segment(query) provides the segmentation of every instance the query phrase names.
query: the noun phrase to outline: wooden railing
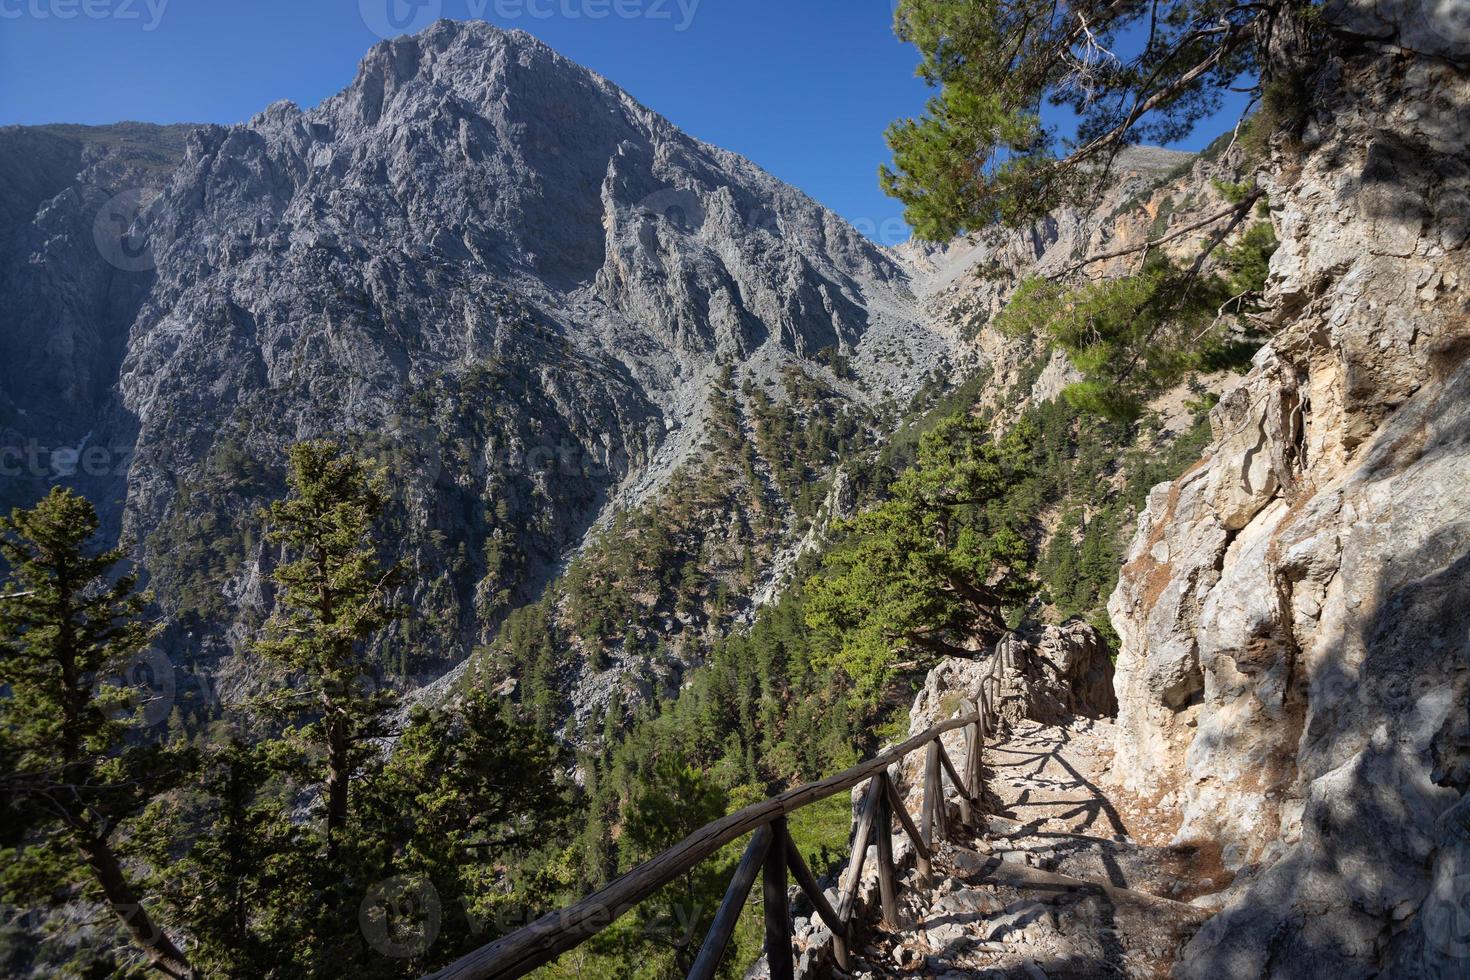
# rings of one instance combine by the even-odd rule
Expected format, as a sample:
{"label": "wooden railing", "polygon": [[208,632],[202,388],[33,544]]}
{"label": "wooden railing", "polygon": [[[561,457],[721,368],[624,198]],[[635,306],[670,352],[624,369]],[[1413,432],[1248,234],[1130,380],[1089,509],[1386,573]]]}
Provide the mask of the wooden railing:
{"label": "wooden railing", "polygon": [[[547,963],[601,931],[627,911],[734,840],[752,834],[689,975],[692,980],[714,978],[758,872],[762,875],[766,953],[772,980],[785,980],[794,974],[790,911],[787,898],[788,875],[793,877],[833,936],[834,957],[840,969],[850,970],[856,898],[871,837],[875,836],[882,918],[889,929],[901,928],[896,870],[892,850],[892,822],[895,817],[912,842],[921,881],[929,883],[936,829],[941,838],[950,833],[942,783],[946,775],[958,790],[961,820],[968,823],[983,800],[982,756],[986,741],[995,731],[1000,669],[1012,665],[997,651],[973,701],[960,701],[961,716],[940,724],[840,774],[792,789],[706,825],[677,845],[634,868],[590,896],[472,952],[424,980],[513,980]],[[804,807],[849,790],[867,780],[848,865],[833,906],[826,898],[788,833],[786,816]],[[922,748],[926,753],[922,808],[916,826],[887,769]],[[959,773],[943,745],[942,736],[958,729],[966,730],[966,774]]]}

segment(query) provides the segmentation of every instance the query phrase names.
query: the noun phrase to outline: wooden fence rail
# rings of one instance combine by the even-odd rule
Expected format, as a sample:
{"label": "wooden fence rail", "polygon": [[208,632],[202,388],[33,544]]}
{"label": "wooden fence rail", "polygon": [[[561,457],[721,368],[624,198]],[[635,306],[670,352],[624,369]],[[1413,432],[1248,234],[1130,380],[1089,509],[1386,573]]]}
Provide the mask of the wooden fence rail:
{"label": "wooden fence rail", "polygon": [[[762,875],[766,951],[772,980],[786,980],[793,975],[791,920],[787,899],[787,876],[792,876],[831,933],[838,968],[850,969],[856,897],[870,842],[875,844],[882,917],[888,928],[901,928],[892,842],[894,818],[913,843],[920,877],[926,885],[931,878],[934,840],[949,833],[943,786],[946,775],[958,791],[962,819],[968,821],[983,803],[982,753],[996,726],[1001,669],[1014,664],[997,651],[973,701],[960,702],[961,716],[940,724],[844,772],[790,790],[705,825],[677,845],[629,871],[586,898],[472,952],[424,980],[514,980],[551,961],[607,927],[628,910],[733,841],[752,834],[690,972],[691,980],[712,979],[721,962],[758,872]],[[786,816],[856,786],[868,782],[856,825],[848,867],[838,889],[835,907],[827,900],[788,833]],[[922,748],[926,752],[923,797],[917,825],[888,774],[889,768]],[[960,774],[943,746],[942,735],[964,728],[967,748],[966,773]]]}

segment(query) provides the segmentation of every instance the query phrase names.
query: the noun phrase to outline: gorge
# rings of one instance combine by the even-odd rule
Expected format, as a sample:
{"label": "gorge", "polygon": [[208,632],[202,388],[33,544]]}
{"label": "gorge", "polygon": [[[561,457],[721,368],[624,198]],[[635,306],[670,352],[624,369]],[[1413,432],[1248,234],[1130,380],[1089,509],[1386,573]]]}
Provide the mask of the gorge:
{"label": "gorge", "polygon": [[[1071,711],[1099,720],[1087,752],[1111,752],[1108,784],[1161,815],[1169,845],[1219,855],[1209,886],[1179,902],[1200,911],[1161,968],[1183,977],[1445,977],[1465,971],[1470,831],[1470,319],[1470,33],[1456,4],[1332,0],[1312,8],[1312,55],[1286,106],[1270,105],[1196,155],[1136,145],[1117,153],[1105,192],[1022,227],[888,249],[746,159],[699,141],[525,32],[449,20],[371,48],[350,86],[310,110],[278,102],[241,126],[0,127],[0,506],[27,507],[61,484],[95,503],[104,539],[121,542],[149,588],[171,694],[169,732],[196,740],[275,689],[291,672],[256,655],[285,557],[261,510],[288,493],[286,447],[330,437],[386,474],[385,538],[408,572],[390,597],[406,614],[368,642],[371,683],[436,710],[481,693],[556,742],[558,785],[583,808],[552,855],[536,855],[536,903],[577,893],[634,863],[640,779],[671,780],[723,814],[942,721],[1000,644],[1018,644],[1051,684],[1013,724],[1035,741]],[[1029,475],[940,538],[993,543],[1013,530],[1033,594],[1010,617],[1020,634],[960,636],[973,661],[894,654],[869,702],[853,692],[859,671],[812,612],[817,580],[899,488],[942,498],[968,470],[944,452],[955,420],[1023,438]],[[1256,260],[1264,288],[1236,331],[1249,361],[1199,364],[1150,395],[1139,418],[1098,421],[1067,398],[1096,373],[1050,335],[1006,328],[1019,288],[1087,266],[1085,282],[1125,281],[1151,257],[1189,263],[1200,234],[1253,184],[1262,203],[1195,268],[1225,277]],[[36,928],[9,963],[34,976],[56,967]],[[584,975],[639,958],[626,935],[593,950]],[[385,965],[387,976],[443,965],[452,949]],[[485,894],[525,894],[528,881],[503,868]],[[846,805],[826,812],[828,837],[848,833]],[[292,783],[296,822],[317,800]],[[652,943],[671,971],[686,951]]]}

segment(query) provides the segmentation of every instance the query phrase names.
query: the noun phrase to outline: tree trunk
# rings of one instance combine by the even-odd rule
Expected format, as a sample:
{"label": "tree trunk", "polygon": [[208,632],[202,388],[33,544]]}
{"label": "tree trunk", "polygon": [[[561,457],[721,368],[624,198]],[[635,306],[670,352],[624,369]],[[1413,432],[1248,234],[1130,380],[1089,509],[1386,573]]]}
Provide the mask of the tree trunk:
{"label": "tree trunk", "polygon": [[328,769],[326,781],[327,805],[327,818],[326,827],[329,859],[336,860],[339,853],[340,838],[345,830],[348,817],[351,744],[348,736],[346,719],[340,708],[334,715],[329,715],[324,721],[328,755]]}
{"label": "tree trunk", "polygon": [[154,923],[127,880],[115,854],[107,842],[89,831],[78,831],[77,840],[78,850],[92,871],[113,911],[129,932],[134,942],[146,952],[154,969],[177,980],[190,980],[198,976],[173,941]]}

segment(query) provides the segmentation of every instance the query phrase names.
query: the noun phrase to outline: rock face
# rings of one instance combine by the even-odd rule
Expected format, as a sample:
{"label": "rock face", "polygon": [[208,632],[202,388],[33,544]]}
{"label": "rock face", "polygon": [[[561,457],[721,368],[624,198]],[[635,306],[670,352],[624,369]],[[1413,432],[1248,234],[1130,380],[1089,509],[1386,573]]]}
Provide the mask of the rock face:
{"label": "rock face", "polygon": [[1034,627],[1002,636],[989,655],[974,660],[946,659],[929,672],[910,712],[910,735],[915,735],[955,715],[958,699],[978,697],[982,680],[990,674],[993,656],[1000,655],[1002,663],[997,675],[1001,687],[996,705],[1002,717],[1013,724],[1023,719],[1054,725],[1075,716],[1094,718],[1112,717],[1117,707],[1113,689],[1114,672],[1107,644],[1094,628],[1079,618],[1063,624]]}
{"label": "rock face", "polygon": [[131,325],[153,282],[152,266],[131,224],[142,202],[156,196],[182,156],[190,126],[121,125],[105,127],[0,128],[0,453],[0,509],[30,502],[56,478],[73,477],[89,489],[110,485],[115,493],[130,456],[90,440],[111,398]]}
{"label": "rock face", "polygon": [[1213,414],[1214,442],[1205,460],[1175,483],[1154,490],[1109,610],[1122,640],[1116,684],[1120,705],[1115,771],[1137,793],[1168,798],[1183,813],[1179,839],[1219,841],[1227,867],[1240,872],[1223,911],[1188,946],[1180,972],[1186,977],[1442,975],[1470,964],[1463,934],[1467,852],[1462,800],[1470,782],[1470,497],[1470,308],[1463,289],[1470,283],[1470,151],[1470,78],[1465,65],[1350,39],[1335,69],[1316,80],[1301,145],[1277,144],[1269,186],[1273,220],[1283,244],[1271,264],[1279,334]]}
{"label": "rock face", "polygon": [[[0,131],[0,420],[17,444],[101,446],[123,461],[85,487],[136,546],[177,629],[174,647],[211,660],[235,650],[270,600],[265,582],[274,555],[259,542],[258,505],[281,491],[283,447],[300,439],[334,436],[388,463],[397,495],[392,520],[424,583],[406,597],[423,634],[398,639],[426,658],[408,669],[431,677],[461,658],[505,609],[531,594],[614,499],[651,491],[699,446],[708,384],[724,363],[759,381],[798,361],[859,402],[911,392],[922,380],[871,349],[904,346],[921,366],[943,357],[951,336],[920,327],[904,268],[837,216],[738,156],[693,140],[610,83],[523,33],[447,21],[371,49],[351,87],[310,111],[278,102],[245,125],[134,133],[151,157],[107,134]],[[828,349],[854,366],[850,381],[827,372]],[[126,193],[120,222],[103,221],[100,208]]]}
{"label": "rock face", "polygon": [[1002,715],[1015,722],[1023,718],[1046,724],[1061,724],[1074,717],[1107,718],[1116,715],[1117,704],[1113,689],[1114,668],[1106,641],[1093,627],[1079,618],[1058,626],[1047,626],[1024,633],[1006,635],[996,650],[1011,667],[1001,673],[1002,690],[1015,689],[1015,698],[1003,696],[1000,705]]}

